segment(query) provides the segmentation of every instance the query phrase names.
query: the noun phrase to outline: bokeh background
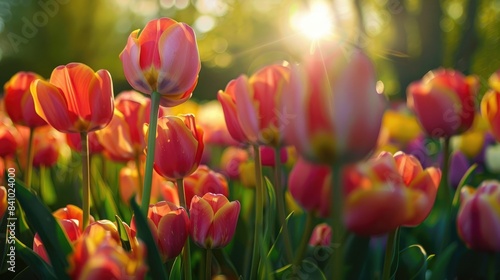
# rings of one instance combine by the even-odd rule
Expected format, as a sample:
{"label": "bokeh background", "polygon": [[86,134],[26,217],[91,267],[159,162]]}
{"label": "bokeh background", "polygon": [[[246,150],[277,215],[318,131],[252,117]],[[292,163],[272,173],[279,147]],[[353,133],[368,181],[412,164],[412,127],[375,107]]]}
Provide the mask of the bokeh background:
{"label": "bokeh background", "polygon": [[133,0],[0,0],[0,81],[2,85],[17,71],[34,71],[48,78],[54,67],[71,62],[83,62],[96,70],[103,68],[111,72],[116,93],[130,88],[124,78],[119,56],[131,31],[142,28],[149,19],[166,16],[190,24],[196,31],[203,66],[193,98],[200,100],[213,99],[219,89],[224,89],[227,82],[241,74],[250,74],[262,66],[282,61],[297,62],[314,47],[318,40],[337,41],[347,47],[356,45],[364,49],[376,63],[379,77],[383,84],[387,95],[393,99],[404,98],[406,87],[410,82],[421,78],[427,71],[440,67],[455,68],[465,73],[478,75],[484,86],[490,74],[500,68],[500,0],[334,0],[330,1],[310,0]]}

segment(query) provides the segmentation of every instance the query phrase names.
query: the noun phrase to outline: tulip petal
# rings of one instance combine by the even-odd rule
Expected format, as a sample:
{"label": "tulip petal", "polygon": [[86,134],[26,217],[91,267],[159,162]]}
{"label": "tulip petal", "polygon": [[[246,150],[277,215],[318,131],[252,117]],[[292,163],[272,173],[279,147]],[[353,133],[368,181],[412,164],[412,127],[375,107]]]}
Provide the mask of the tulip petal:
{"label": "tulip petal", "polygon": [[231,80],[228,84],[225,91],[219,91],[217,97],[219,102],[221,103],[224,114],[225,121],[228,130],[232,138],[239,142],[243,143],[248,141],[244,132],[238,120],[236,105],[232,96],[230,92],[234,93],[234,89],[235,80]]}
{"label": "tulip petal", "polygon": [[238,121],[239,121],[241,128],[245,134],[246,138],[252,143],[257,143],[259,139],[259,120],[258,111],[255,109],[260,106],[257,101],[253,100],[253,96],[254,94],[253,89],[245,75],[242,75],[235,80],[234,89],[235,105],[236,105]]}
{"label": "tulip petal", "polygon": [[140,92],[147,94],[152,94],[153,89],[146,79],[142,70],[140,66],[140,58],[141,48],[137,38],[139,30],[134,30],[128,38],[127,44],[123,51],[120,54],[120,58],[122,62],[125,76],[129,84],[135,89]]}
{"label": "tulip petal", "polygon": [[211,235],[213,238],[213,242],[211,248],[217,248],[225,246],[229,243],[234,235],[240,210],[240,205],[239,201],[233,201],[227,203],[216,212],[213,218],[213,224],[211,229],[212,231]]}
{"label": "tulip petal", "polygon": [[180,254],[189,235],[188,236],[189,221],[185,210],[181,208],[182,209],[175,210],[168,213],[162,217],[158,226],[158,238],[161,252],[167,260],[175,257]]}
{"label": "tulip petal", "polygon": [[89,118],[86,119],[90,121],[90,126],[88,131],[98,130],[106,126],[110,122],[113,115],[114,107],[114,103],[113,101],[114,97],[113,90],[112,81],[110,73],[106,70],[98,70],[95,75],[95,77],[89,87],[89,96],[85,99],[88,99],[91,112]]}
{"label": "tulip petal", "polygon": [[210,248],[212,242],[212,238],[209,234],[212,223],[214,217],[214,213],[210,204],[205,200],[195,195],[192,200],[189,212],[190,213],[191,231],[191,235],[194,241],[200,246],[204,248]]}

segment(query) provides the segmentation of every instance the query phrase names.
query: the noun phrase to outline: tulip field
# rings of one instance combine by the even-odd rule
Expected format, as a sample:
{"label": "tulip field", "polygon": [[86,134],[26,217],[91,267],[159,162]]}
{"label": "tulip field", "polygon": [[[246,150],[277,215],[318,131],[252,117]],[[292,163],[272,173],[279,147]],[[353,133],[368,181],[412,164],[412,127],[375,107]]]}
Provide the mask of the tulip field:
{"label": "tulip field", "polygon": [[449,67],[435,67],[403,89],[404,99],[388,98],[374,58],[360,45],[317,40],[299,59],[266,64],[248,73],[234,73],[212,100],[194,101],[203,67],[197,34],[191,25],[169,17],[156,17],[130,33],[116,55],[129,89],[117,92],[112,71],[94,68],[77,60],[56,66],[47,78],[28,69],[12,73],[0,98],[0,279],[383,279],[500,279],[500,70],[482,77]]}

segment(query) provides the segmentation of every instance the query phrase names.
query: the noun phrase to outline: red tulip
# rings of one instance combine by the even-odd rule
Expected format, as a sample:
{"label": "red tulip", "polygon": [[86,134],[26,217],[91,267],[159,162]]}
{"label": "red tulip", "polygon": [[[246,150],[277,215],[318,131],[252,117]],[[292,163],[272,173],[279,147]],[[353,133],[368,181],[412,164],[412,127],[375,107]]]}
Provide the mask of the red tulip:
{"label": "red tulip", "polygon": [[314,246],[312,247],[321,246],[330,246],[331,239],[332,235],[332,231],[331,227],[327,224],[326,223],[322,223],[318,225],[313,229],[313,232],[309,241],[309,245]]}
{"label": "red tulip", "polygon": [[236,227],[240,210],[240,205],[239,201],[230,202],[224,195],[220,194],[207,193],[202,197],[194,196],[191,202],[190,210],[191,228],[191,236],[196,244],[205,249],[220,248],[225,246],[232,240]]}
{"label": "red tulip", "polygon": [[190,175],[195,171],[200,163],[204,148],[203,139],[203,132],[195,123],[195,119],[193,115],[179,116],[181,117],[169,116],[158,119],[158,129],[156,139],[156,145],[154,161],[154,168],[160,175],[170,180],[180,179]]}
{"label": "red tulip", "polygon": [[146,145],[144,131],[144,124],[149,123],[150,108],[151,100],[145,97],[139,93],[134,91],[127,91],[119,94],[115,100],[115,109],[113,117],[111,121],[107,127],[101,130],[96,132],[100,143],[104,146],[108,155],[113,159],[123,161],[133,160],[140,155],[142,155]]}
{"label": "red tulip", "polygon": [[31,85],[31,91],[33,96],[36,112],[53,127],[62,132],[69,133],[75,133],[88,132],[101,129],[109,123],[113,115],[113,92],[111,76],[107,70],[101,70],[95,72],[89,67],[80,63],[71,63],[64,66],[59,66],[54,69],[48,82],[39,79],[34,81]]}
{"label": "red tulip", "polygon": [[320,163],[347,162],[357,161],[366,157],[376,146],[385,107],[384,97],[376,91],[376,79],[374,66],[367,56],[359,49],[354,50],[347,56],[342,48],[334,48],[333,50],[317,52],[306,61],[304,68],[293,66],[290,81],[282,90],[288,94],[282,96],[282,107],[281,112],[288,118],[284,126],[286,144],[294,145],[302,156],[311,161]]}
{"label": "red tulip", "polygon": [[35,110],[34,101],[30,91],[30,84],[35,80],[43,78],[34,72],[17,72],[4,86],[4,94],[5,110],[14,123],[26,126],[33,128],[45,125],[48,123],[39,116]]}
{"label": "red tulip", "polygon": [[475,114],[475,103],[474,99],[479,87],[478,79],[472,76],[466,77],[456,70],[438,69],[438,70],[427,73],[422,80],[414,82],[407,87],[407,98],[408,107],[412,108],[424,130],[432,137],[450,137],[454,135],[459,134],[469,129],[473,122]]}
{"label": "red tulip", "polygon": [[[184,208],[175,205],[169,202],[162,201],[149,206],[148,217],[148,221],[153,237],[156,241],[163,260],[164,261],[174,258],[180,254],[189,235],[189,231],[190,223],[189,218]],[[132,232],[137,232],[134,217],[131,223],[131,228]]]}
{"label": "red tulip", "polygon": [[227,126],[231,135],[236,141],[262,145],[280,146],[282,139],[282,122],[287,121],[280,113],[280,108],[279,103],[284,92],[283,85],[288,81],[290,69],[288,67],[280,65],[271,65],[263,68],[258,71],[250,77],[243,75],[234,80],[230,81],[226,87],[225,91],[219,91],[218,95],[218,99],[222,105]]}
{"label": "red tulip", "polygon": [[224,194],[223,195],[228,197],[228,184],[225,178],[222,174],[212,171],[208,167],[204,165],[200,165],[194,173],[189,176],[184,178],[184,184],[186,199],[186,205],[191,205],[191,201],[194,195],[202,196],[206,193]]}
{"label": "red tulip", "polygon": [[18,144],[20,140],[20,136],[18,132],[15,128],[10,121],[0,119],[0,158],[11,156],[15,155]]}
{"label": "red tulip", "polygon": [[189,99],[197,83],[201,64],[194,32],[191,27],[184,23],[180,23],[172,19],[166,18],[161,18],[148,22],[140,34],[138,30],[133,31],[128,38],[127,44],[120,55],[126,79],[133,88],[143,93],[150,94],[155,91],[161,94],[161,105],[167,107],[179,105]]}
{"label": "red tulip", "polygon": [[500,252],[500,182],[492,180],[493,181],[485,181],[476,189],[469,187],[464,187],[461,192],[461,203],[457,218],[457,226],[459,235],[469,248],[476,250],[495,252]]}
{"label": "red tulip", "polygon": [[[88,145],[89,153],[90,155],[94,154],[98,154],[104,150],[104,148],[98,140],[95,132],[91,132],[89,133],[88,134]],[[79,152],[81,151],[81,137],[79,134],[75,133],[67,133],[66,136],[66,141],[69,147],[73,150]]]}
{"label": "red tulip", "polygon": [[303,159],[299,158],[289,175],[288,185],[290,193],[295,200],[306,210],[316,212],[322,217],[328,217],[330,209],[330,188],[331,183],[330,168],[327,166],[319,165],[310,163]]}
{"label": "red tulip", "polygon": [[393,156],[389,153],[383,152],[377,158],[373,159],[350,170],[344,176],[346,180],[344,192],[346,196],[345,202],[344,217],[347,227],[350,231],[362,235],[377,235],[389,232],[400,226],[415,226],[423,222],[432,209],[441,177],[441,170],[431,167],[424,170],[419,162],[415,157],[399,152]]}

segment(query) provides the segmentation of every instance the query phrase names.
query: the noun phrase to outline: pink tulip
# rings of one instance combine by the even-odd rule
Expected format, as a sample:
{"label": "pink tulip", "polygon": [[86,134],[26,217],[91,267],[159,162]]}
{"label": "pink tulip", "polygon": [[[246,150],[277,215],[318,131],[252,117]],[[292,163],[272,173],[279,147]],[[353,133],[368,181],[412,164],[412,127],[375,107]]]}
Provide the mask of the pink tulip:
{"label": "pink tulip", "polygon": [[479,81],[473,76],[466,77],[456,70],[439,69],[428,73],[419,81],[414,82],[407,87],[407,98],[408,107],[412,108],[424,130],[432,137],[450,137],[463,132],[470,128],[473,122],[475,114],[475,103],[474,99],[479,87]]}
{"label": "pink tulip", "polygon": [[195,123],[195,119],[193,115],[179,116],[181,117],[169,116],[158,119],[158,128],[156,140],[155,159],[154,168],[160,175],[171,180],[181,179],[193,173],[197,168],[200,163],[203,152],[204,145],[203,140],[203,132]]}
{"label": "pink tulip", "polygon": [[461,203],[457,218],[457,226],[459,235],[469,248],[476,250],[494,252],[500,252],[500,182],[492,180],[490,181],[483,181],[477,189],[470,187],[464,187],[461,192]]}
{"label": "pink tulip", "polygon": [[191,205],[191,201],[194,195],[202,196],[207,193],[223,194],[224,196],[228,196],[228,184],[226,178],[221,174],[209,169],[209,167],[204,165],[200,165],[194,173],[189,176],[184,178],[184,184],[186,200],[186,205]]}
{"label": "pink tulip", "polygon": [[222,105],[227,126],[230,134],[236,141],[262,145],[279,146],[282,142],[282,135],[281,131],[283,118],[280,114],[279,108],[279,103],[284,93],[283,86],[288,81],[290,69],[288,67],[280,65],[272,65],[262,68],[250,77],[243,75],[234,80],[230,81],[226,87],[225,91],[219,91],[218,95],[218,99]]}
{"label": "pink tulip", "polygon": [[120,55],[126,79],[133,88],[145,94],[150,94],[155,91],[161,94],[161,106],[172,107],[181,104],[189,99],[197,83],[201,64],[194,32],[191,27],[184,23],[180,23],[170,18],[161,18],[148,22],[140,34],[138,30],[133,31],[128,38],[127,44]]}
{"label": "pink tulip", "polygon": [[225,246],[232,240],[236,227],[240,210],[240,205],[239,201],[234,201],[230,202],[224,195],[220,194],[207,193],[202,197],[194,196],[191,202],[190,210],[191,230],[191,236],[196,244],[205,249],[220,248]]}
{"label": "pink tulip", "polygon": [[318,225],[313,229],[313,232],[309,241],[309,245],[314,246],[312,247],[321,246],[330,246],[331,239],[332,235],[332,231],[331,227],[327,224],[326,223],[322,223]]}
{"label": "pink tulip", "polygon": [[337,161],[350,162],[357,161],[366,157],[376,146],[385,107],[385,101],[383,96],[376,92],[376,79],[374,66],[367,56],[359,49],[355,49],[348,55],[339,47],[332,50],[317,52],[306,60],[304,67],[293,66],[289,84],[285,84],[283,91],[287,93],[282,96],[282,105],[281,112],[288,117],[284,126],[285,140],[286,144],[294,145],[302,156],[311,161],[330,164]]}

